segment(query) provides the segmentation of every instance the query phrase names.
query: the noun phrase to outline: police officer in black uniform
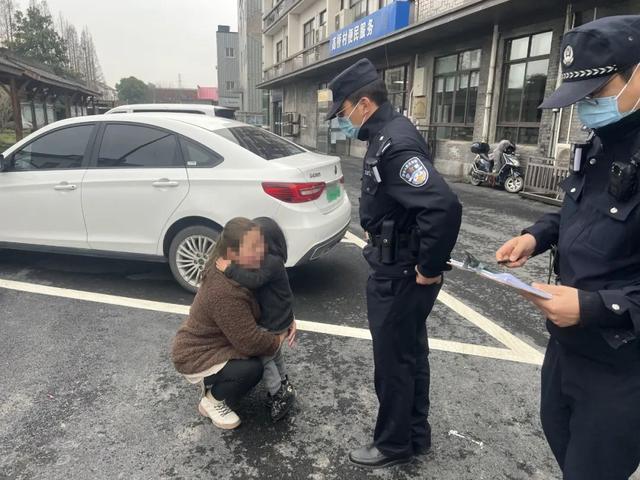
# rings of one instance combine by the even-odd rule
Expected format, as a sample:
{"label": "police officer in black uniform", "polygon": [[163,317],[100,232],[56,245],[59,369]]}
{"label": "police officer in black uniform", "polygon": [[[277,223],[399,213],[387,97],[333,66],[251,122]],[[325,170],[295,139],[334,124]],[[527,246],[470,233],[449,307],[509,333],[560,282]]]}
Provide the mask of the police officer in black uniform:
{"label": "police officer in black uniform", "polygon": [[551,301],[529,297],[546,316],[550,338],[542,370],[541,420],[545,434],[566,480],[627,480],[640,463],[640,266],[640,110],[640,16],[605,17],[565,33],[561,54],[563,85],[540,107],[557,108],[575,104],[581,121],[593,131],[587,143],[575,145],[572,163],[573,174],[561,185],[566,194],[561,212],[549,214],[498,250],[496,257],[514,267],[523,265],[529,257],[557,246],[556,269],[559,286],[535,285],[553,294]]}
{"label": "police officer in black uniform", "polygon": [[367,301],[369,325],[373,340],[376,391],[380,405],[373,443],[350,454],[350,460],[360,466],[378,468],[406,462],[415,454],[427,453],[431,445],[431,433],[428,419],[430,375],[426,323],[441,286],[442,276],[457,238],[461,221],[461,206],[457,198],[433,166],[426,142],[409,120],[396,112],[388,101],[386,89],[370,60],[363,59],[341,73],[328,85],[333,94],[333,104],[327,118],[337,117],[341,128],[347,136],[369,142],[364,161],[360,205],[361,224],[368,236],[368,245],[363,252],[372,270],[367,287]]}

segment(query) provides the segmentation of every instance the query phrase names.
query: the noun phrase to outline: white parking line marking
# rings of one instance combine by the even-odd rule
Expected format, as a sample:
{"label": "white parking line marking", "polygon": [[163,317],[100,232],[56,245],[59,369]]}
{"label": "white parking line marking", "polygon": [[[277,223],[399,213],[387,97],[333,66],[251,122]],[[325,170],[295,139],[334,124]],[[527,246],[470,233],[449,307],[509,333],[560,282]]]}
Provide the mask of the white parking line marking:
{"label": "white parking line marking", "polygon": [[[435,339],[430,339],[431,348],[472,355],[486,356],[508,360],[519,361],[536,365],[542,365],[544,355],[536,349],[468,306],[450,294],[442,290],[437,299],[446,306],[470,322],[507,347],[506,349],[481,346]],[[351,232],[347,232],[342,242],[356,245],[361,248],[366,247],[366,242]]]}
{"label": "white parking line marking", "polygon": [[366,241],[365,241],[351,232],[347,231],[343,240],[341,241],[344,243],[351,243],[356,245],[361,248],[363,248],[367,245]]}
{"label": "white parking line marking", "polygon": [[[189,314],[189,306],[133,298],[43,285],[0,279],[0,288],[15,291],[38,294],[124,307],[175,314],[183,316]],[[437,339],[429,339],[431,349],[495,359],[505,360],[536,365],[540,364],[537,358],[521,350],[509,349],[481,346]],[[346,337],[370,340],[371,336],[367,329],[301,320],[297,319],[298,330]]]}
{"label": "white parking line marking", "polygon": [[159,302],[92,292],[62,288],[36,284],[0,279],[0,288],[17,291],[58,297],[124,307],[184,315],[189,314],[189,306]]}
{"label": "white parking line marking", "polygon": [[[496,359],[539,365],[538,360],[535,356],[531,355],[528,356],[519,351],[504,348],[490,347],[464,343],[430,338],[429,345],[431,350],[435,350]],[[311,332],[327,334],[335,336],[339,336],[371,340],[371,336],[369,330],[358,328],[322,323],[310,322],[297,319],[298,329]]]}

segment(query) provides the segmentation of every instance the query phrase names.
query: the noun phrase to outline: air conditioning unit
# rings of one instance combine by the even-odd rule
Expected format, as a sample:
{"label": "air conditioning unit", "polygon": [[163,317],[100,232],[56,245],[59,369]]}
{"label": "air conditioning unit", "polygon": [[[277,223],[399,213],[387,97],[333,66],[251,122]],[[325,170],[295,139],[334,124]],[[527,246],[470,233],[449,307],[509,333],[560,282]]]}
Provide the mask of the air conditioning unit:
{"label": "air conditioning unit", "polygon": [[295,137],[300,135],[300,114],[293,112],[288,112],[283,114],[283,122],[282,128],[283,136]]}
{"label": "air conditioning unit", "polygon": [[571,144],[557,143],[555,150],[555,162],[556,166],[565,166],[569,165],[571,154]]}

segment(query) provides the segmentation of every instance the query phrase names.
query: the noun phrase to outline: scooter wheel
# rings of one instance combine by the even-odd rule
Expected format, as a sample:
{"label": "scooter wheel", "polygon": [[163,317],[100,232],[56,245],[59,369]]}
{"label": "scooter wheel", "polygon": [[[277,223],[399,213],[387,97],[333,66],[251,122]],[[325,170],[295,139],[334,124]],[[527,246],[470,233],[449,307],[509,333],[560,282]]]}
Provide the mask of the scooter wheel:
{"label": "scooter wheel", "polygon": [[524,178],[520,176],[512,175],[505,180],[504,187],[507,192],[512,193],[518,193],[523,190],[524,186]]}
{"label": "scooter wheel", "polygon": [[481,179],[474,175],[472,171],[470,171],[469,174],[469,178],[470,184],[474,186],[478,186],[481,185],[482,181]]}

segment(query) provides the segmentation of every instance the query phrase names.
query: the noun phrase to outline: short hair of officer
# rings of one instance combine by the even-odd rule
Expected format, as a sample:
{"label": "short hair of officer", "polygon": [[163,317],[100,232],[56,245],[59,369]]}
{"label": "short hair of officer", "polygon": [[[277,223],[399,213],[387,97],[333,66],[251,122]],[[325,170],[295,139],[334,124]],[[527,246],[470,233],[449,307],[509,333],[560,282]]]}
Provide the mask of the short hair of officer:
{"label": "short hair of officer", "polygon": [[604,97],[621,95],[618,98],[618,107],[621,113],[627,113],[635,107],[637,108],[638,99],[640,98],[640,67],[637,65],[633,65],[613,76],[605,85],[588,97],[594,99]]}

